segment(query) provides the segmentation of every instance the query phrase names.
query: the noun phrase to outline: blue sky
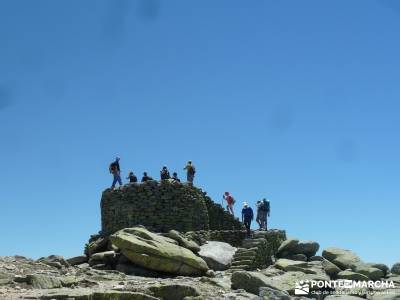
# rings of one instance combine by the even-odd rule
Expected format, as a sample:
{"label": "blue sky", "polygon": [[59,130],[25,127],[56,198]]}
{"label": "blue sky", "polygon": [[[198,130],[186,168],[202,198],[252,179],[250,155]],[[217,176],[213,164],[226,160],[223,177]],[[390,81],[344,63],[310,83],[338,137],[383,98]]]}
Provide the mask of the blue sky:
{"label": "blue sky", "polygon": [[1,157],[0,224],[2,239],[0,255],[20,254],[34,258],[55,253],[66,256],[79,255],[89,236],[100,229],[100,199],[102,190],[112,184],[107,165],[116,155],[120,155],[123,174],[131,170],[139,174],[146,170],[155,177],[164,163],[184,177],[182,169],[187,159],[193,159],[198,171],[196,182],[219,203],[224,191],[231,191],[237,200],[237,214],[243,201],[254,203],[262,197],[269,197],[272,206],[271,227],[285,229],[289,236],[319,241],[321,248],[332,246],[352,249],[365,260],[390,264],[399,261],[400,240],[396,236],[399,226],[399,108],[400,43],[398,36],[400,25],[400,4],[394,1],[172,1],[143,0],[139,1],[37,1],[0,1],[0,114]]}

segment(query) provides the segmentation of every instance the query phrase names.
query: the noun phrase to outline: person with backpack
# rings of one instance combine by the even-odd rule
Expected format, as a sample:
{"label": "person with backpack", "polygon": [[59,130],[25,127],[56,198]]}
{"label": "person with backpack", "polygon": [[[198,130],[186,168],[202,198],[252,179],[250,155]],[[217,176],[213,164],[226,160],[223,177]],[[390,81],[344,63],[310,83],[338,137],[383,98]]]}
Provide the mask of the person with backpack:
{"label": "person with backpack", "polygon": [[192,163],[192,161],[188,161],[188,162],[184,169],[185,170],[187,171],[187,182],[191,185],[193,185],[194,178],[196,171],[195,167]]}
{"label": "person with backpack", "polygon": [[161,169],[160,174],[161,180],[166,180],[171,178],[170,175],[169,170],[168,172],[167,166],[163,166],[162,171]]}
{"label": "person with backpack", "polygon": [[245,226],[247,231],[247,237],[250,237],[251,232],[250,230],[252,221],[254,216],[253,217],[253,212],[252,208],[248,206],[247,202],[245,202],[243,203],[242,216],[242,222]]}
{"label": "person with backpack", "polygon": [[263,211],[261,210],[262,202],[261,200],[258,200],[256,205],[257,211],[256,217],[256,221],[259,226],[259,230],[262,230],[263,228],[262,223],[263,225],[262,221],[264,217]]}
{"label": "person with backpack", "polygon": [[149,176],[148,175],[146,171],[145,173],[144,171],[143,176],[141,180],[141,182],[145,182],[153,180],[153,178]]}
{"label": "person with backpack", "polygon": [[270,217],[270,201],[265,198],[262,201],[263,216],[262,223],[264,230],[267,230],[267,217]]}
{"label": "person with backpack", "polygon": [[131,171],[126,179],[129,179],[129,182],[132,183],[137,183],[137,178],[132,171]]}
{"label": "person with backpack", "polygon": [[235,199],[231,196],[229,192],[225,192],[223,196],[223,199],[227,202],[227,206],[226,207],[229,213],[233,216],[234,216],[234,213],[233,206],[235,203]]}
{"label": "person with backpack", "polygon": [[113,180],[111,188],[113,191],[117,182],[118,182],[120,186],[122,186],[122,182],[120,174],[120,167],[119,163],[120,159],[119,157],[116,157],[115,161],[110,164],[109,167],[109,171],[112,175],[113,173]]}

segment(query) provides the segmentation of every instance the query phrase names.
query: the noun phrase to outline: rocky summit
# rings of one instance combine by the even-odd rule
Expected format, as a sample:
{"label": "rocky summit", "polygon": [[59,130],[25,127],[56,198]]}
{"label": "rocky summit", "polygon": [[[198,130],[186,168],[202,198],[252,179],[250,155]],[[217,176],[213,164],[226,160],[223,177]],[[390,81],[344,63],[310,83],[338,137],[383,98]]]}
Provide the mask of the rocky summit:
{"label": "rocky summit", "polygon": [[[375,262],[366,262],[351,250],[332,247],[320,249],[319,242],[287,238],[285,230],[253,231],[250,237],[246,237],[246,232],[241,223],[208,197],[206,193],[195,187],[170,181],[128,185],[114,191],[104,190],[101,202],[102,218],[102,231],[90,237],[82,255],[68,258],[56,254],[34,260],[20,256],[0,257],[0,299],[43,299],[88,300],[143,300],[248,299],[283,300],[298,299],[355,300],[359,299],[384,300],[400,299],[400,263],[390,266]],[[351,286],[340,285],[328,286],[330,282],[343,283],[359,282],[359,285]],[[373,282],[383,282],[389,285],[375,286]]]}

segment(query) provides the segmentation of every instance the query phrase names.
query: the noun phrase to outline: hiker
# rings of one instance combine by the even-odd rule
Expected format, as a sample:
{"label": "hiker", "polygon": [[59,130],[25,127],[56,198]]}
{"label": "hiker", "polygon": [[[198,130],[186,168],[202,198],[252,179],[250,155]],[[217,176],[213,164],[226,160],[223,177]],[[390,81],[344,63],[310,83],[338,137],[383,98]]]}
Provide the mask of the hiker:
{"label": "hiker", "polygon": [[148,176],[147,172],[144,172],[143,175],[141,182],[145,182],[153,180],[153,178],[149,176]]}
{"label": "hiker", "polygon": [[244,224],[246,228],[247,232],[247,237],[250,237],[250,231],[251,223],[253,219],[253,212],[252,208],[248,206],[247,202],[245,202],[243,203],[242,216],[242,221]]}
{"label": "hiker", "polygon": [[229,213],[233,215],[231,216],[234,216],[234,213],[233,206],[235,202],[235,199],[228,193],[230,192],[225,192],[223,196],[223,199],[225,199],[227,203],[227,205],[226,207]]}
{"label": "hiker", "polygon": [[193,185],[194,177],[194,176],[196,172],[195,166],[192,163],[192,161],[188,161],[188,162],[184,169],[185,170],[187,171],[187,182],[191,185]]}
{"label": "hiker", "polygon": [[170,175],[170,174],[166,166],[163,166],[162,171],[161,169],[160,174],[161,180],[166,180],[171,178]]}
{"label": "hiker", "polygon": [[181,182],[179,178],[178,177],[177,172],[174,172],[172,178],[174,182]]}
{"label": "hiker", "polygon": [[261,208],[263,212],[263,216],[262,214],[263,219],[261,219],[262,227],[263,225],[264,230],[267,230],[267,217],[270,217],[270,201],[265,198],[262,200],[262,204]]}
{"label": "hiker", "polygon": [[137,178],[132,171],[130,173],[129,171],[128,177],[125,179],[129,179],[129,182],[132,183],[137,183]]}
{"label": "hiker", "polygon": [[120,186],[122,186],[122,182],[120,174],[120,167],[119,163],[120,159],[119,157],[116,157],[115,161],[110,164],[109,167],[109,171],[112,175],[113,173],[113,180],[111,188],[113,191],[117,182],[118,182]]}
{"label": "hiker", "polygon": [[262,220],[263,216],[263,212],[261,210],[262,201],[260,200],[258,200],[256,205],[257,211],[256,218],[256,222],[257,222],[259,226],[259,230],[262,230],[263,228],[261,220]]}

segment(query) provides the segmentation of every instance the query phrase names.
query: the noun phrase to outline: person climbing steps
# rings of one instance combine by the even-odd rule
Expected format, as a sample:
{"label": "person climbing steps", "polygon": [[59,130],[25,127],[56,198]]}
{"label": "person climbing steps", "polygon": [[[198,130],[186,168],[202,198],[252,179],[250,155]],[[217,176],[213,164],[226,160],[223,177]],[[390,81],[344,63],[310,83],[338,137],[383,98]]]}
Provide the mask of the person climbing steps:
{"label": "person climbing steps", "polygon": [[233,206],[235,203],[235,199],[231,196],[229,192],[225,192],[223,196],[223,198],[227,203],[227,209],[229,213],[233,216],[234,216],[234,213]]}
{"label": "person climbing steps", "polygon": [[247,237],[250,237],[251,233],[250,229],[251,227],[251,223],[254,217],[253,215],[253,211],[251,207],[249,207],[247,202],[245,202],[243,203],[242,216],[242,221],[244,224],[246,228],[247,232]]}

